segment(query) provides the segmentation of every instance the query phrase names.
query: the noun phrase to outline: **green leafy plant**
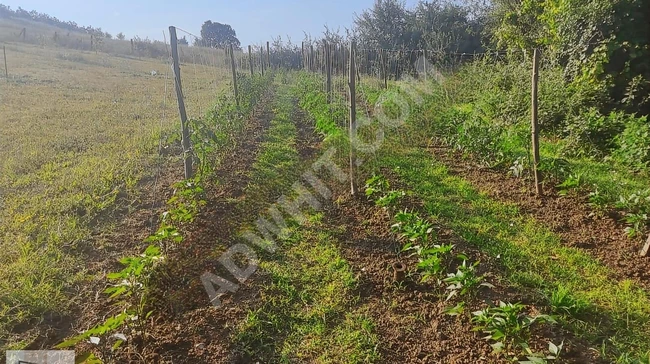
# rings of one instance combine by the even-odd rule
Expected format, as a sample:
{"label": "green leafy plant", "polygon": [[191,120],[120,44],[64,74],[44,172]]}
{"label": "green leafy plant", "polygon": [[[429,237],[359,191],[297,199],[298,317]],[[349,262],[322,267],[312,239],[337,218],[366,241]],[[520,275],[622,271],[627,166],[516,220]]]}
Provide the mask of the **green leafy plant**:
{"label": "green leafy plant", "polygon": [[150,280],[157,264],[164,260],[159,247],[150,245],[141,256],[130,257],[126,257],[120,260],[120,263],[124,265],[124,269],[118,272],[108,274],[107,278],[115,283],[110,287],[105,290],[105,293],[110,294],[110,298],[118,300],[116,304],[122,307],[124,311],[128,316],[130,321],[134,324],[133,330],[135,334],[146,338],[146,322],[152,313],[152,311],[147,311],[147,301],[150,285]]}
{"label": "green leafy plant", "polygon": [[563,196],[567,195],[571,190],[574,190],[580,187],[582,183],[582,174],[570,174],[562,183],[556,186],[559,190],[559,194]]}
{"label": "green leafy plant", "polygon": [[612,154],[613,158],[634,171],[638,171],[647,170],[650,160],[650,126],[647,120],[647,116],[629,119],[625,125],[623,132],[616,136],[615,140],[617,147]]}
{"label": "green leafy plant", "polygon": [[199,212],[200,208],[206,204],[206,201],[202,199],[204,192],[204,190],[200,182],[200,178],[197,177],[196,179],[179,182],[173,185],[175,189],[173,195],[167,202],[170,208],[167,212],[163,213],[163,221],[170,220],[179,223],[185,223],[193,221],[195,215]]}
{"label": "green leafy plant", "polygon": [[465,302],[459,302],[458,304],[452,307],[449,307],[444,310],[444,313],[451,316],[458,316],[463,314],[465,309]]}
{"label": "green leafy plant", "polygon": [[400,237],[416,246],[418,243],[424,247],[429,246],[432,241],[435,241],[435,235],[433,225],[427,221],[420,218],[416,212],[408,212],[407,209],[396,214],[394,218],[396,223],[391,226],[392,230],[400,234]]}
{"label": "green leafy plant", "polygon": [[550,360],[559,360],[563,348],[564,342],[563,342],[556,346],[553,342],[549,342],[548,350],[550,354],[537,353],[533,352],[527,344],[523,343],[521,345],[528,360],[523,361],[519,361],[520,364],[546,364]]}
{"label": "green leafy plant", "polygon": [[608,199],[597,189],[589,193],[588,197],[589,205],[593,207],[597,211],[601,212],[607,209],[608,207]]}
{"label": "green leafy plant", "polygon": [[457,295],[463,296],[472,292],[479,287],[482,286],[493,288],[493,285],[483,282],[484,276],[477,275],[475,269],[480,264],[477,262],[471,265],[467,265],[467,257],[463,255],[458,256],[463,260],[461,265],[460,265],[455,273],[448,273],[446,278],[442,281],[448,284],[447,289],[449,292],[446,301]]}
{"label": "green leafy plant", "polygon": [[127,341],[127,337],[123,333],[115,332],[126,324],[129,319],[129,315],[125,312],[109,318],[106,321],[86,331],[55,346],[58,349],[73,347],[79,343],[86,340],[94,346],[100,353],[101,359],[97,357],[91,352],[82,353],[76,357],[76,363],[85,363],[89,364],[110,362],[115,359],[115,355],[118,349]]}
{"label": "green leafy plant", "polygon": [[378,198],[375,202],[377,206],[383,207],[387,207],[394,206],[405,196],[406,196],[406,192],[402,191],[389,191],[384,195]]}
{"label": "green leafy plant", "polygon": [[532,317],[522,313],[526,306],[519,303],[507,303],[500,301],[498,306],[489,307],[479,311],[473,312],[472,323],[475,323],[474,331],[481,331],[486,334],[485,339],[496,341],[492,346],[494,350],[498,352],[504,349],[504,347],[509,347],[513,344],[525,343],[530,333],[530,327],[537,322],[548,322],[553,323],[557,322],[550,316],[546,315],[539,315]]}
{"label": "green leafy plant", "polygon": [[648,216],[650,213],[650,189],[645,189],[647,190],[638,191],[626,196],[621,196],[619,200],[616,204],[616,207],[625,211],[624,221],[629,225],[626,229],[628,236],[633,237],[643,233],[648,222]]}
{"label": "green leafy plant", "polygon": [[365,192],[366,196],[370,198],[378,194],[388,191],[390,187],[388,180],[384,176],[375,174],[366,181],[365,188]]}

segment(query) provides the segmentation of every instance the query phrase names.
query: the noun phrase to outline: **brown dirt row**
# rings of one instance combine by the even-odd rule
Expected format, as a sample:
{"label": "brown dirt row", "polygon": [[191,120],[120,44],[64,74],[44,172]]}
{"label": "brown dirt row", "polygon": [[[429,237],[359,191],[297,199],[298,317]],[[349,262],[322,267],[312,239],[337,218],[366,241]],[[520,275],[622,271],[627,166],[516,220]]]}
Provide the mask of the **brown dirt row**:
{"label": "brown dirt row", "polygon": [[[436,226],[439,242],[455,244],[455,253],[464,253],[473,261],[481,261],[478,273],[485,275],[488,282],[494,285],[494,289],[482,288],[474,298],[465,298],[466,314],[457,317],[446,315],[444,310],[455,305],[456,301],[445,302],[445,289],[434,282],[420,283],[416,273],[417,260],[413,257],[401,256],[397,253],[402,245],[391,231],[391,213],[362,198],[349,198],[346,190],[340,189],[337,194],[337,202],[325,215],[325,222],[346,232],[338,237],[343,242],[342,253],[357,273],[360,281],[360,305],[364,307],[375,322],[380,339],[381,363],[507,363],[507,360],[492,353],[492,349],[481,333],[473,332],[468,313],[486,307],[486,301],[496,303],[500,300],[507,302],[521,302],[527,305],[530,314],[537,314],[544,308],[536,305],[535,298],[524,295],[511,289],[499,276],[497,265],[491,258],[466,243],[451,231],[442,226]],[[568,332],[556,326],[534,329],[529,344],[533,350],[542,351],[547,349],[549,340],[555,343],[565,342],[564,363],[598,363],[598,352]],[[410,273],[403,285],[394,285],[391,265],[398,261],[406,264]],[[410,198],[402,205],[417,211],[422,208],[420,201]],[[399,187],[399,181],[391,177],[393,187]],[[456,262],[447,269],[454,270]]]}
{"label": "brown dirt row", "polygon": [[620,222],[620,216],[614,212],[607,214],[599,214],[588,206],[587,196],[576,194],[561,196],[556,189],[548,185],[544,186],[546,194],[540,198],[535,194],[533,182],[527,179],[514,178],[503,171],[478,167],[459,153],[439,145],[429,148],[435,158],[447,166],[450,172],[467,180],[480,190],[498,201],[516,204],[524,214],[528,214],[560,236],[564,245],[582,249],[603,264],[609,267],[618,279],[631,279],[650,292],[650,257],[642,257],[638,255],[643,239],[629,239],[624,231],[625,225]]}

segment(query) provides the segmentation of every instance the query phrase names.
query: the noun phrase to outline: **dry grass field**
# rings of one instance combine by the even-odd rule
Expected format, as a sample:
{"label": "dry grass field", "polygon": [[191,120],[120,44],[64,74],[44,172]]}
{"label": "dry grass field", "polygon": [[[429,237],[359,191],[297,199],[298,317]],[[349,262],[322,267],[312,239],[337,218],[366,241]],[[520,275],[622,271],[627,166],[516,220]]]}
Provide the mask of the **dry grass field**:
{"label": "dry grass field", "polygon": [[[120,53],[120,48],[111,48],[112,53],[77,50],[49,44],[31,44],[14,41],[6,43],[9,78],[4,80],[4,64],[0,81],[0,155],[0,342],[0,349],[23,346],[27,342],[16,342],[10,332],[20,325],[28,326],[48,312],[64,312],[70,300],[63,292],[84,276],[84,262],[76,252],[93,248],[92,230],[110,228],[112,212],[137,203],[140,181],[155,174],[160,160],[158,147],[162,136],[178,135],[179,125],[177,104],[172,74],[168,59],[143,58]],[[183,80],[188,115],[193,118],[203,115],[213,102],[216,94],[228,85],[229,70],[223,67],[223,55],[196,51],[184,47],[181,51]],[[20,31],[21,24],[6,23],[0,23],[1,39],[7,40]]]}

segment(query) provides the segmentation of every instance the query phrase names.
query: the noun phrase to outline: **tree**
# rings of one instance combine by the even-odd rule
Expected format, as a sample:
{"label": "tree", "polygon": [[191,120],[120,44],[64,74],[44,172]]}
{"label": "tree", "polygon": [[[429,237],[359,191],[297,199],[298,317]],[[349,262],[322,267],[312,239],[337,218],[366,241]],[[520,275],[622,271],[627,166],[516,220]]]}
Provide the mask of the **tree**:
{"label": "tree", "polygon": [[125,35],[121,32],[117,34],[116,37],[116,38],[120,40],[124,40],[125,39]]}
{"label": "tree", "polygon": [[189,43],[186,37],[186,36],[181,37],[183,38],[178,38],[178,44],[183,45],[189,45]]}
{"label": "tree", "polygon": [[218,48],[225,48],[231,44],[236,48],[240,48],[240,42],[237,38],[235,30],[230,25],[213,22],[209,20],[202,25],[201,34],[202,39],[198,44],[195,40],[195,45],[201,44],[200,45]]}
{"label": "tree", "polygon": [[406,8],[405,4],[398,0],[377,0],[372,8],[364,11],[355,20],[355,29],[358,34],[359,40],[367,47],[385,49],[394,49],[415,48],[411,38],[413,34],[409,28],[409,23],[411,15]]}

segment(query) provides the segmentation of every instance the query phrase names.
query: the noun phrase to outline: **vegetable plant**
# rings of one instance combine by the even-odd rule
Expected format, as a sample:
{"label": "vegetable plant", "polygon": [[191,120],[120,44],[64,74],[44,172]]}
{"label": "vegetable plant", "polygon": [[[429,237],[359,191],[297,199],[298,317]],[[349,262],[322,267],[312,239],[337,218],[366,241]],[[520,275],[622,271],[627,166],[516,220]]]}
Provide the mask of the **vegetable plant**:
{"label": "vegetable plant", "polygon": [[500,301],[498,306],[494,307],[489,307],[479,311],[473,312],[472,322],[475,324],[474,331],[480,331],[486,334],[485,339],[492,340],[497,342],[491,345],[495,351],[499,352],[506,347],[510,347],[513,343],[518,344],[526,342],[530,333],[530,327],[537,322],[548,322],[553,323],[557,322],[549,315],[539,315],[532,317],[527,315],[523,312],[526,306],[519,303],[507,303]]}
{"label": "vegetable plant", "polygon": [[450,291],[446,300],[448,300],[457,295],[465,295],[470,293],[481,286],[493,287],[490,283],[483,282],[484,277],[476,274],[475,269],[479,264],[479,262],[469,265],[467,263],[467,257],[460,255],[463,260],[462,264],[460,265],[455,273],[448,273],[446,278],[442,280],[448,285],[446,289]]}

